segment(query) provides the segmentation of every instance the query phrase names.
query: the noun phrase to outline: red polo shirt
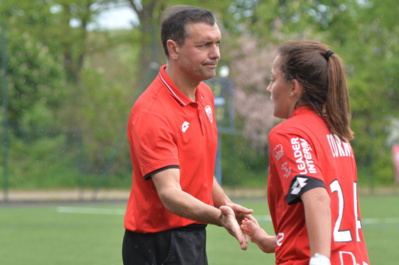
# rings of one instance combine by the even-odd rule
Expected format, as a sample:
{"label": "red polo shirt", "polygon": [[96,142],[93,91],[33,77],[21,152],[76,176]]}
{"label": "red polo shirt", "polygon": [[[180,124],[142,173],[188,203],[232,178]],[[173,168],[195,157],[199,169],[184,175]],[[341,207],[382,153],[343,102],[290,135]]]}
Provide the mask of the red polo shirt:
{"label": "red polo shirt", "polygon": [[180,168],[180,183],[183,191],[188,193],[207,204],[213,205],[212,191],[215,161],[217,146],[217,128],[214,113],[214,99],[211,89],[202,81],[196,89],[196,102],[192,101],[187,97],[174,85],[165,72],[166,64],[160,68],[160,73],[146,90],[137,100],[133,107],[128,121],[127,132],[130,145],[131,159],[133,167],[133,182],[125,216],[125,228],[131,231],[146,233],[158,232],[195,223],[195,221],[180,217],[166,210],[159,198],[151,177],[152,174],[171,167]]}

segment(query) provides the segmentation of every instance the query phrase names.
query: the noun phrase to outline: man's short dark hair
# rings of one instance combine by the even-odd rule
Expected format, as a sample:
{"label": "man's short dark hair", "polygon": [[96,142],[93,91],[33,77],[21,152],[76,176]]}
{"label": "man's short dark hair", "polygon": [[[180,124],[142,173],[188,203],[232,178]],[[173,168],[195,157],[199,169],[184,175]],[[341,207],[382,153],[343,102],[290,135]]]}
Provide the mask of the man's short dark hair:
{"label": "man's short dark hair", "polygon": [[212,26],[216,24],[216,19],[212,11],[205,9],[192,6],[182,5],[176,5],[166,10],[163,17],[161,28],[161,39],[164,51],[167,58],[169,57],[169,53],[167,47],[167,40],[171,39],[177,42],[180,46],[184,45],[185,39],[188,33],[185,26],[189,23],[205,23]]}

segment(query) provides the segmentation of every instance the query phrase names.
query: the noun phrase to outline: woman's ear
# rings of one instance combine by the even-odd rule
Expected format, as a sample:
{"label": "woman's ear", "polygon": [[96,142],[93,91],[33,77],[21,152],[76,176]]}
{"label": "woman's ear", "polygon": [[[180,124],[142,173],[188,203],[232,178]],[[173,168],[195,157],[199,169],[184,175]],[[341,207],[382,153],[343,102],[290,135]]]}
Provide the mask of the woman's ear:
{"label": "woman's ear", "polygon": [[297,96],[299,100],[301,98],[304,90],[302,85],[297,81],[299,80],[293,79],[292,78],[291,83],[293,95]]}
{"label": "woman's ear", "polygon": [[179,48],[180,48],[178,44],[174,41],[170,39],[166,42],[169,54],[169,58],[176,59],[178,57],[179,53]]}

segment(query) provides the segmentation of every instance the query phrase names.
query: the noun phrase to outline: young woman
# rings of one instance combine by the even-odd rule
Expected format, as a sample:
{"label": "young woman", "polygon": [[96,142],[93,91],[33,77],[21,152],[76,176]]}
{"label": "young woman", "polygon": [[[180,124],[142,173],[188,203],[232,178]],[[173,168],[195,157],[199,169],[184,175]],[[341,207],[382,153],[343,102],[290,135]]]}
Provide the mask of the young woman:
{"label": "young woman", "polygon": [[293,265],[322,265],[326,264],[343,265],[363,265],[370,264],[363,236],[357,193],[357,173],[354,155],[349,140],[354,138],[350,125],[350,111],[348,94],[343,66],[339,57],[321,43],[305,41],[284,43],[279,49],[273,64],[272,78],[267,90],[271,95],[274,106],[274,116],[287,120],[274,127],[269,136],[270,152],[270,163],[268,185],[268,202],[276,236],[269,235],[252,220],[244,221],[241,227],[259,247],[265,253],[276,253],[276,264]]}

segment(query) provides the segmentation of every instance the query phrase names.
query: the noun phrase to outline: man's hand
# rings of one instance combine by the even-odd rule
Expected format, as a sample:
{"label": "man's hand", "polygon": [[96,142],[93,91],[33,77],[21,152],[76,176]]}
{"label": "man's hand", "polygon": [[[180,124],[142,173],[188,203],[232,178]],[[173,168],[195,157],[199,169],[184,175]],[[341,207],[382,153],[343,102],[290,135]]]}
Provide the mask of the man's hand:
{"label": "man's hand", "polygon": [[227,203],[226,205],[231,208],[234,212],[236,219],[239,225],[241,225],[243,220],[245,219],[249,219],[256,223],[257,223],[256,219],[252,217],[253,210],[251,209],[246,208],[241,205],[233,203]]}
{"label": "man's hand", "polygon": [[221,211],[222,224],[229,233],[237,239],[240,244],[242,250],[246,250],[247,248],[247,241],[244,236],[238,223],[234,212],[233,209],[228,206],[222,206],[219,208]]}

